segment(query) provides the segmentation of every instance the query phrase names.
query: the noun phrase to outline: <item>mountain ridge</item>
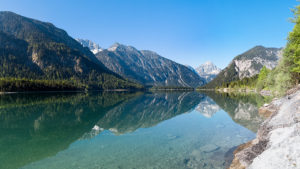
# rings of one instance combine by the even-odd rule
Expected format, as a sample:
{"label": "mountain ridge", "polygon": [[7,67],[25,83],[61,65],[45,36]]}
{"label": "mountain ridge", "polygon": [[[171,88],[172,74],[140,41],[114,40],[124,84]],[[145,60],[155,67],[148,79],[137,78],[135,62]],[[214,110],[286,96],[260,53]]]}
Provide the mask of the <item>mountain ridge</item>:
{"label": "mountain ridge", "polygon": [[161,56],[155,52],[148,50],[139,50],[132,46],[129,46],[118,43],[116,43],[107,49],[104,49],[96,54],[96,56],[107,68],[123,77],[148,86],[173,86],[196,87],[200,86],[204,84],[204,80],[195,73],[185,66],[168,59]]}

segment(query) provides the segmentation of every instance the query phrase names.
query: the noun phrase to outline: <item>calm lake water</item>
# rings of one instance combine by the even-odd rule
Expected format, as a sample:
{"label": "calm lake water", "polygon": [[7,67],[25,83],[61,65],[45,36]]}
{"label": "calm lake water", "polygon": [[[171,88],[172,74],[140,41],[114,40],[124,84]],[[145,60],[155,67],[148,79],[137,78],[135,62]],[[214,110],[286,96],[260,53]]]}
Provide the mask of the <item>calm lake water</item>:
{"label": "calm lake water", "polygon": [[264,120],[257,112],[257,107],[263,104],[266,99],[255,95],[248,96],[236,95],[222,95],[213,93],[183,92],[134,93],[109,92],[105,93],[41,93],[0,95],[0,169],[7,169],[103,169],[148,169],[223,168],[227,168],[232,159],[232,151],[239,145],[253,139],[260,123]]}

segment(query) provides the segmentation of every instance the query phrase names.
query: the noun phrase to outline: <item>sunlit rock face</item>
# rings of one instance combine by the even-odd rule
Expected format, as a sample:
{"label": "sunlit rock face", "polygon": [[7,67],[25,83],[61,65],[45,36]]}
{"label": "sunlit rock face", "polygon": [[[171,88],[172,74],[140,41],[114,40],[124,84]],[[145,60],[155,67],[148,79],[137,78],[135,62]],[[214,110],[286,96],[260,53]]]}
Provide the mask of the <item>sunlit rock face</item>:
{"label": "sunlit rock face", "polygon": [[278,63],[279,58],[281,58],[283,53],[283,49],[274,48],[270,48],[256,47],[261,49],[260,53],[255,54],[251,57],[248,58],[246,54],[244,57],[243,57],[236,59],[233,61],[235,65],[235,69],[238,73],[239,79],[242,79],[246,77],[251,77],[259,73],[262,66],[266,66],[269,70],[275,68]]}
{"label": "sunlit rock face", "polygon": [[205,97],[205,99],[198,104],[195,110],[202,114],[204,116],[208,118],[212,117],[214,114],[220,110],[221,110],[219,106],[210,98],[209,97]]}
{"label": "sunlit rock face", "polygon": [[269,69],[271,69],[275,68],[278,63],[279,60],[282,56],[283,52],[283,48],[268,48],[261,46],[257,46],[235,57],[226,68],[221,71],[215,78],[206,85],[206,88],[214,88],[220,86],[225,83],[228,83],[233,81],[240,80],[247,77],[253,77],[253,76],[258,74],[263,67],[264,66],[265,66]]}

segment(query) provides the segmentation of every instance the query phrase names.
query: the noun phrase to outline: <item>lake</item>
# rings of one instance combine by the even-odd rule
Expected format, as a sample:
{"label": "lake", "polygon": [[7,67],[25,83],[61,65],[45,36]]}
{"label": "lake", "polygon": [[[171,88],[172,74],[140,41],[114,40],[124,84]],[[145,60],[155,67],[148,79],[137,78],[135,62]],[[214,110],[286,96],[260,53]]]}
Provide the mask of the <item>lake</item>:
{"label": "lake", "polygon": [[254,138],[258,127],[265,119],[258,114],[258,109],[267,99],[257,95],[231,95],[225,94],[190,92],[157,92],[152,93],[106,92],[77,93],[68,92],[64,93],[25,93],[0,95],[0,169],[7,169],[99,169],[169,169],[202,168],[227,168],[230,164],[233,157],[232,153],[237,146]]}

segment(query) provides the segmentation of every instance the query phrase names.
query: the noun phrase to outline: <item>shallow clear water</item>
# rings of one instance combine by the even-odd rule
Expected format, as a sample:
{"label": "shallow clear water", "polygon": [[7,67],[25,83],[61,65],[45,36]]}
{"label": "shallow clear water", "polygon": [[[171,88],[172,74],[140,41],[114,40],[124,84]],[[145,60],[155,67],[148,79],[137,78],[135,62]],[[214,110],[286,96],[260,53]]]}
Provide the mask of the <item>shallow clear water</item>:
{"label": "shallow clear water", "polygon": [[264,119],[257,114],[257,107],[264,102],[264,98],[257,96],[233,96],[210,93],[203,94],[195,92],[185,93],[176,92],[168,93],[117,93],[62,93],[16,94],[0,96],[0,168],[10,169],[14,168],[35,169],[65,169],[72,168],[93,169],[97,168],[110,169],[144,169],[151,169],[168,168],[172,169],[197,168],[227,168],[232,159],[232,152],[237,146],[254,138],[258,126]]}

